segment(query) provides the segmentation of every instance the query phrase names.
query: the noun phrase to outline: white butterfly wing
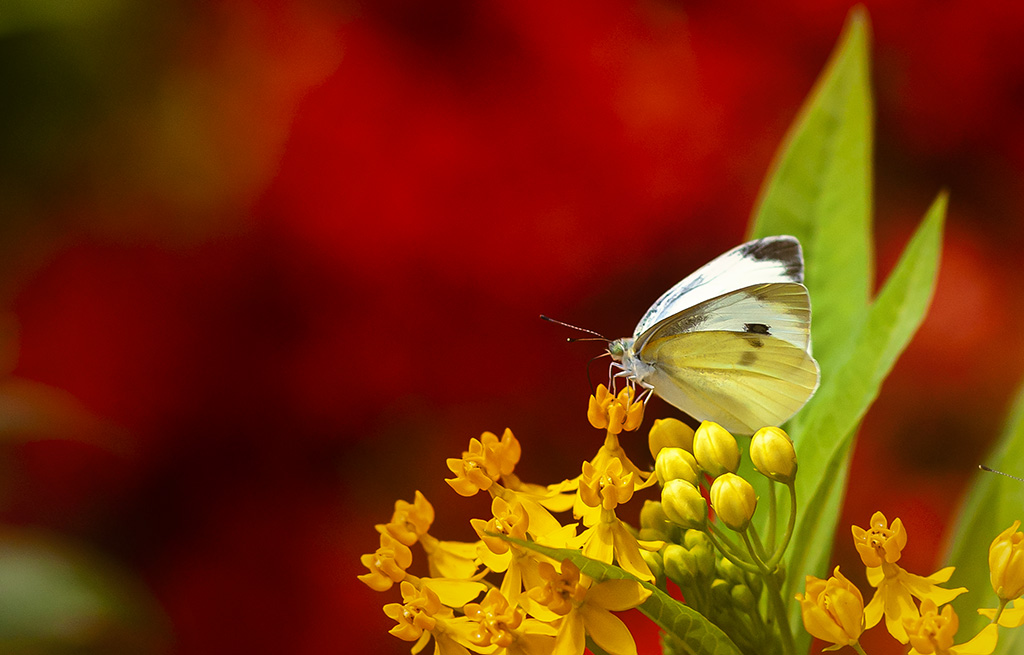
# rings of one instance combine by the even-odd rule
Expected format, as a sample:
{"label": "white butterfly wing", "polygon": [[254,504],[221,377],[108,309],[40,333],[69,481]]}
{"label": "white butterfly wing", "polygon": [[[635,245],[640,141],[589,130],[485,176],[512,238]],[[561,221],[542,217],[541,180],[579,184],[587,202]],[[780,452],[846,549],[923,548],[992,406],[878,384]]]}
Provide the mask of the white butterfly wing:
{"label": "white butterfly wing", "polygon": [[819,382],[819,367],[807,351],[783,339],[768,335],[722,331],[693,331],[654,337],[648,341],[639,357],[655,367],[643,380],[663,399],[699,420],[714,420],[731,432],[749,434],[766,425],[781,425],[798,411],[812,396]]}
{"label": "white butterfly wing", "polygon": [[652,305],[641,319],[634,331],[634,338],[638,338],[661,321],[697,304],[748,286],[752,283],[801,283],[803,279],[803,259],[801,247],[798,240],[791,236],[773,236],[745,243],[721,255],[682,280],[667,291]]}
{"label": "white butterfly wing", "polygon": [[806,288],[802,284],[788,282],[757,284],[732,291],[690,307],[657,323],[636,338],[634,348],[646,362],[645,349],[650,340],[699,331],[723,331],[772,336],[786,341],[803,350],[810,350],[810,322],[811,318],[810,299]]}

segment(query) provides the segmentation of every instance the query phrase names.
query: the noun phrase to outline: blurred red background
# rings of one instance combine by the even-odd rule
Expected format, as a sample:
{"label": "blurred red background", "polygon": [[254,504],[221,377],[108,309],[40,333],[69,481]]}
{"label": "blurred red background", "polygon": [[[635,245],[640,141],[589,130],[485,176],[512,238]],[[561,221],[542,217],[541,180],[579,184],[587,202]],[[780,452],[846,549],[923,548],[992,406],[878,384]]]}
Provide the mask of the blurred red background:
{"label": "blurred red background", "polygon": [[[0,520],[90,554],[151,594],[157,609],[129,646],[114,636],[102,652],[247,653],[408,652],[379,608],[398,593],[376,594],[357,582],[358,555],[377,548],[373,524],[389,519],[393,502],[421,490],[438,506],[437,537],[471,539],[467,518],[487,511],[484,499],[458,500],[443,482],[445,457],[458,456],[470,437],[510,426],[524,445],[522,476],[540,483],[571,477],[600,437],[585,423],[587,361],[600,346],[565,344],[565,330],[536,320],[541,312],[618,337],[626,334],[660,291],[740,240],[772,155],[835,43],[850,5],[836,2],[503,2],[380,0],[375,2],[111,1],[26,4],[0,19],[0,280],[7,311],[0,410]],[[1014,3],[867,2],[874,30],[878,267],[884,276],[935,193],[948,187],[952,199],[939,289],[930,315],[863,426],[836,555],[856,569],[847,526],[880,509],[909,527],[908,569],[930,573],[958,495],[997,431],[1024,367],[1022,266],[1024,184],[1024,7]],[[675,411],[656,400],[646,420]],[[641,652],[656,648],[649,629],[641,637]],[[869,652],[890,652],[868,637]]]}

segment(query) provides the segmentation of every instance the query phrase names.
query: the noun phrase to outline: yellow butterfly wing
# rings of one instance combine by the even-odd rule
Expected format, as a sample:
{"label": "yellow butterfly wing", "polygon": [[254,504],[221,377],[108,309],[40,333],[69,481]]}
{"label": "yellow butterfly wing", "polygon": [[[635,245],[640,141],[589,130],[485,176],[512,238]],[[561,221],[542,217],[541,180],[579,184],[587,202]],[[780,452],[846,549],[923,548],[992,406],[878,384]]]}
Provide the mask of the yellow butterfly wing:
{"label": "yellow butterfly wing", "polygon": [[767,425],[780,425],[796,413],[812,396],[818,385],[820,375],[818,365],[809,353],[786,340],[763,334],[715,330],[671,334],[648,339],[638,354],[640,359],[654,366],[654,371],[645,377],[644,382],[653,386],[655,393],[698,420],[713,420],[732,432],[748,435]]}

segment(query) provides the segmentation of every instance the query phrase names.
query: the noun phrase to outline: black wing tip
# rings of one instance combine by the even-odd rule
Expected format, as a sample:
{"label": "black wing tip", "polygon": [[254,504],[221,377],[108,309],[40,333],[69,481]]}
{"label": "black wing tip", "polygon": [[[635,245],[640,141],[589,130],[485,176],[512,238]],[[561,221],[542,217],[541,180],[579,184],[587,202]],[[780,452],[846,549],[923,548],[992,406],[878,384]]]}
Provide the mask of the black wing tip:
{"label": "black wing tip", "polygon": [[743,256],[759,261],[771,260],[780,262],[785,268],[785,275],[793,281],[803,283],[804,264],[801,244],[797,238],[789,235],[767,237],[745,243],[739,247],[739,251]]}

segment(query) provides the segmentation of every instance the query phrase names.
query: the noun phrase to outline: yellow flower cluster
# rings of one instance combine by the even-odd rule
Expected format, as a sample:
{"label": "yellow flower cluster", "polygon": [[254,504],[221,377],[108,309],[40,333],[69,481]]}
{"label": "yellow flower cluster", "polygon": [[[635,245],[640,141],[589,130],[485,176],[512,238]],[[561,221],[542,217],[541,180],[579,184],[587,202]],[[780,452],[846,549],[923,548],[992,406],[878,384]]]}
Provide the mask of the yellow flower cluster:
{"label": "yellow flower cluster", "polygon": [[[855,546],[866,568],[867,580],[876,592],[865,606],[861,591],[841,574],[838,567],[827,581],[807,575],[805,593],[797,595],[805,627],[810,634],[832,644],[832,648],[850,646],[862,653],[859,643],[862,632],[875,626],[884,617],[887,629],[894,638],[911,647],[910,655],[988,655],[994,651],[998,638],[998,626],[1012,628],[1024,624],[1024,606],[1016,601],[1024,591],[1024,534],[1017,531],[1019,520],[998,536],[990,545],[989,558],[991,584],[1000,600],[1000,607],[978,609],[992,622],[963,644],[954,643],[960,621],[949,602],[968,590],[964,588],[948,589],[941,587],[953,574],[952,566],[925,577],[910,573],[898,565],[909,537],[900,519],[889,522],[880,511],[871,516],[868,528],[852,527]],[[1007,609],[1007,603],[1015,600],[1013,609]]]}
{"label": "yellow flower cluster", "polygon": [[[548,487],[521,482],[514,472],[522,452],[519,442],[508,429],[501,436],[488,432],[471,440],[462,457],[446,460],[453,477],[445,480],[458,495],[469,497],[482,491],[491,494],[491,517],[470,520],[479,540],[472,543],[440,541],[428,533],[434,517],[433,508],[418,491],[413,504],[398,500],[391,522],[377,526],[381,548],[360,558],[368,572],[359,578],[374,590],[385,591],[399,582],[403,602],[386,604],[383,611],[397,623],[390,633],[414,643],[413,652],[418,653],[433,637],[436,653],[499,655],[583,654],[588,637],[610,655],[635,655],[635,641],[623,622],[611,613],[639,606],[653,593],[640,582],[656,580],[642,553],[663,548],[660,541],[639,541],[634,531],[618,518],[616,511],[639,491],[655,484],[656,477],[639,469],[626,455],[618,441],[619,433],[636,430],[642,421],[644,404],[636,400],[632,386],[614,395],[602,386],[590,400],[587,417],[593,426],[605,431],[605,442],[592,459],[583,463],[580,476]],[[582,573],[571,559],[556,560],[537,551],[537,546],[573,550],[592,560],[617,566],[634,577],[626,579],[595,579]],[[417,577],[408,572],[413,563],[412,548],[418,542],[427,556],[429,576]],[[573,520],[563,525],[554,515],[572,510]]]}

